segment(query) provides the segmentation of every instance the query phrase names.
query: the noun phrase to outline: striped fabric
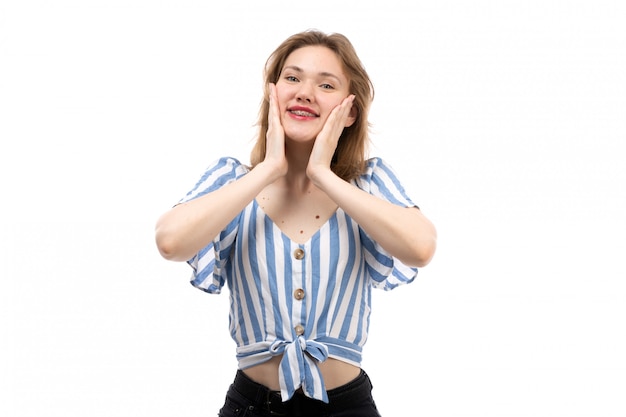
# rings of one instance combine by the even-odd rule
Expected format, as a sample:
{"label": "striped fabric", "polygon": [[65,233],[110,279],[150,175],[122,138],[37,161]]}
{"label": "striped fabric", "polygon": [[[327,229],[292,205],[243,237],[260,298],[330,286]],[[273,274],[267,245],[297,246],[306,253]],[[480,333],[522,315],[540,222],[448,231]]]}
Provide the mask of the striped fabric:
{"label": "striped fabric", "polygon": [[[414,280],[418,270],[406,266],[391,256],[365,233],[340,207],[304,245],[294,242],[282,232],[253,200],[215,239],[188,262],[193,269],[191,284],[207,293],[219,293],[226,282],[230,293],[230,333],[236,343],[239,368],[244,369],[261,363],[276,355],[282,355],[279,378],[282,398],[286,402],[300,386],[307,396],[328,402],[326,391],[317,363],[331,357],[356,365],[360,365],[362,348],[367,339],[370,314],[371,288],[391,289]],[[367,171],[351,183],[367,192],[401,206],[414,206],[390,167],[379,158],[368,160]],[[185,202],[206,194],[246,174],[250,170],[234,158],[223,158],[210,165],[196,185],[180,202]]]}

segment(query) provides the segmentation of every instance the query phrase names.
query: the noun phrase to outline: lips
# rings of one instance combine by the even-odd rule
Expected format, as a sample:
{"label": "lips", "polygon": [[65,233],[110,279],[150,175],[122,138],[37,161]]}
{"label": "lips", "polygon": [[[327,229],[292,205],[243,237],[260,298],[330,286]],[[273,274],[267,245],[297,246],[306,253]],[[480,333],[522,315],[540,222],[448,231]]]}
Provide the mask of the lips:
{"label": "lips", "polygon": [[288,112],[296,116],[305,117],[319,117],[319,115],[313,110],[309,108],[300,106],[295,106],[288,109]]}

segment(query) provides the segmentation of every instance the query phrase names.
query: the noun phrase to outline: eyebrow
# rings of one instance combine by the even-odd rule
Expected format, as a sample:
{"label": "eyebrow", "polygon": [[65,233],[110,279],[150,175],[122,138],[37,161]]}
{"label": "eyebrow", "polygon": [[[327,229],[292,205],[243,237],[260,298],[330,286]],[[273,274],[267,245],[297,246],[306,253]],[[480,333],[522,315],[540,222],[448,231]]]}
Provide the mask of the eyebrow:
{"label": "eyebrow", "polygon": [[[318,73],[318,76],[324,77],[328,77],[336,79],[339,84],[342,84],[341,79],[336,75],[332,73],[323,71],[323,72]],[[300,73],[304,73],[303,69],[299,67],[294,65],[289,65],[291,66],[284,66],[283,71],[287,69],[290,69]]]}

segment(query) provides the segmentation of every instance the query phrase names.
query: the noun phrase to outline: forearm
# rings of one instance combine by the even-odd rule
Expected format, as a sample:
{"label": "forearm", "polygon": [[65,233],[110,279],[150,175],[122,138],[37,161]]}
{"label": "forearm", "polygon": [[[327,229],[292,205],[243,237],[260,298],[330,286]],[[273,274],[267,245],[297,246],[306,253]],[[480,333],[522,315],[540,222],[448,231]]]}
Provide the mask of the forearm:
{"label": "forearm", "polygon": [[161,216],[157,222],[155,235],[158,250],[165,259],[176,261],[186,261],[208,244],[225,228],[227,224],[247,206],[265,186],[275,179],[270,169],[261,163],[251,171],[236,181],[208,194],[185,203],[177,205]]}
{"label": "forearm", "polygon": [[321,189],[340,207],[364,229],[366,233],[392,255],[407,265],[417,267],[422,267],[429,263],[433,256],[436,248],[436,230],[434,226],[421,212],[418,208],[398,206],[370,194],[337,177],[334,173],[328,171],[316,177],[315,183]]}

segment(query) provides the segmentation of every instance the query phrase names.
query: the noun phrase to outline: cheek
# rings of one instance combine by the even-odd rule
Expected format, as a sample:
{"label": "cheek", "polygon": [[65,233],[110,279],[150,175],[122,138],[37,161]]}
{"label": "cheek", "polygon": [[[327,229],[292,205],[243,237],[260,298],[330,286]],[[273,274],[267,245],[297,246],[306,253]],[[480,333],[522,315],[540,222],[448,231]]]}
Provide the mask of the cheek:
{"label": "cheek", "polygon": [[293,87],[289,84],[285,82],[281,79],[275,84],[276,88],[277,95],[279,99],[283,99],[287,97],[288,96],[293,94]]}
{"label": "cheek", "polygon": [[287,91],[277,89],[277,94],[278,106],[280,113],[284,112],[287,106],[287,103],[289,99],[289,95]]}
{"label": "cheek", "polygon": [[324,119],[326,119],[334,109],[342,103],[343,99],[344,98],[332,98],[334,99],[322,100],[319,102],[320,106],[323,110],[323,115]]}

